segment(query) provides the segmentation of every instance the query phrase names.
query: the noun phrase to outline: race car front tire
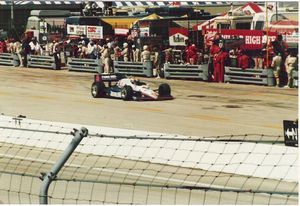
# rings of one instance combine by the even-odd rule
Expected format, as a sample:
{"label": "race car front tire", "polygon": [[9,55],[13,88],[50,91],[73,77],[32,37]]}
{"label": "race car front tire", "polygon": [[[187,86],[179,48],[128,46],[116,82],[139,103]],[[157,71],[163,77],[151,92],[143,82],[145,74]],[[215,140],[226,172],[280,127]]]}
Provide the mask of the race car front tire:
{"label": "race car front tire", "polygon": [[105,84],[102,82],[94,82],[92,85],[91,89],[91,93],[94,98],[97,98],[105,96]]}
{"label": "race car front tire", "polygon": [[123,100],[128,101],[126,100],[131,100],[133,95],[133,89],[129,86],[124,86],[121,91],[121,96]]}
{"label": "race car front tire", "polygon": [[159,96],[170,96],[171,94],[171,89],[169,85],[170,84],[163,83],[162,85],[161,83],[158,90]]}

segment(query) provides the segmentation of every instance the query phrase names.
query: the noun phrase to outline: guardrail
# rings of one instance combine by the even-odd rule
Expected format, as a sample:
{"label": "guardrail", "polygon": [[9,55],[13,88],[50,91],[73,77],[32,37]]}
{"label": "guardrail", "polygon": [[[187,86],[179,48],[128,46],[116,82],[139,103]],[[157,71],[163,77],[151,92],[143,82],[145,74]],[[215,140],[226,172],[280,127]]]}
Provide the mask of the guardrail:
{"label": "guardrail", "polygon": [[292,72],[292,76],[293,82],[292,87],[294,87],[298,88],[298,70],[293,70]]}
{"label": "guardrail", "polygon": [[18,56],[16,54],[8,53],[1,53],[0,56],[0,65],[11,66],[12,66],[16,67],[20,65],[20,62]]}
{"label": "guardrail", "polygon": [[204,80],[204,81],[208,80],[208,66],[207,64],[199,65],[189,65],[173,64],[165,63],[164,66],[164,77],[167,78],[174,78],[189,79],[193,79]]}
{"label": "guardrail", "polygon": [[153,75],[152,67],[151,62],[143,62],[145,63],[139,62],[128,62],[118,61],[114,61],[114,72],[116,73],[130,75],[144,76],[148,77],[152,77]]}
{"label": "guardrail", "polygon": [[273,71],[272,69],[244,69],[233,67],[225,67],[225,73],[224,80],[225,82],[234,83],[254,84],[257,85],[273,86],[275,85],[275,81]]}
{"label": "guardrail", "polygon": [[28,55],[28,60],[27,67],[41,68],[54,69],[54,70],[57,69],[57,64],[56,66],[55,60],[53,56],[48,56],[32,55]]}
{"label": "guardrail", "polygon": [[68,61],[68,70],[71,71],[87,72],[102,73],[103,73],[103,67],[101,59],[92,59],[74,58],[69,58]]}

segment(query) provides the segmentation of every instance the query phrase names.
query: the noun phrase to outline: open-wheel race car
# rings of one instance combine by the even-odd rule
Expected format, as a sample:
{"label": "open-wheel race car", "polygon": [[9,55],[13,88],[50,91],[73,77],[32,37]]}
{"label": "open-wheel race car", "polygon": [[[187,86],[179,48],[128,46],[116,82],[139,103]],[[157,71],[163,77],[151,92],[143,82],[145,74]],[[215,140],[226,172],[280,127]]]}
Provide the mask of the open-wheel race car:
{"label": "open-wheel race car", "polygon": [[169,85],[165,83],[160,84],[158,88],[154,90],[150,88],[150,86],[136,78],[132,77],[127,77],[123,75],[115,74],[98,74],[94,76],[94,81],[91,88],[91,93],[94,98],[110,97],[115,98],[119,98],[125,100],[163,100],[174,99],[171,95],[171,89]]}

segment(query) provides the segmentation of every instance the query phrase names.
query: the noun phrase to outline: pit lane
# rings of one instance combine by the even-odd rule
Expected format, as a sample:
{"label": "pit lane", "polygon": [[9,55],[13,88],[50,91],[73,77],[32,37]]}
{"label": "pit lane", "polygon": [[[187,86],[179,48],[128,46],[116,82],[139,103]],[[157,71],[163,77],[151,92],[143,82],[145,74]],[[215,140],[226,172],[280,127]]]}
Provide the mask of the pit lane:
{"label": "pit lane", "polygon": [[24,115],[32,119],[112,127],[191,136],[212,136],[234,134],[260,134],[283,135],[282,120],[295,120],[298,115],[298,89],[291,89],[248,85],[211,83],[197,81],[171,80],[148,78],[139,78],[150,84],[151,88],[157,88],[160,83],[169,83],[175,100],[163,101],[129,102],[115,99],[93,99],[90,93],[90,89],[93,79],[93,73],[70,72],[66,70],[55,71],[42,69],[16,68],[10,67],[0,67],[0,113],[11,116]]}

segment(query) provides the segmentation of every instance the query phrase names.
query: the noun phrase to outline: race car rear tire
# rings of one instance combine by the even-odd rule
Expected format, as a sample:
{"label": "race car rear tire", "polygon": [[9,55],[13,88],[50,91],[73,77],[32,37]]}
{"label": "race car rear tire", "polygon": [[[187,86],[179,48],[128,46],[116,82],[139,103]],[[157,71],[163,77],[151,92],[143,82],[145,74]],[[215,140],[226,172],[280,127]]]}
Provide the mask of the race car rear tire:
{"label": "race car rear tire", "polygon": [[105,96],[105,84],[102,82],[94,82],[92,85],[91,89],[91,93],[94,98],[97,98]]}
{"label": "race car rear tire", "polygon": [[126,100],[131,100],[133,95],[133,91],[131,87],[129,86],[124,86],[121,91],[121,96],[123,100],[128,101]]}
{"label": "race car rear tire", "polygon": [[158,90],[159,96],[170,96],[171,94],[171,89],[169,85],[169,84],[164,83],[160,85]]}

